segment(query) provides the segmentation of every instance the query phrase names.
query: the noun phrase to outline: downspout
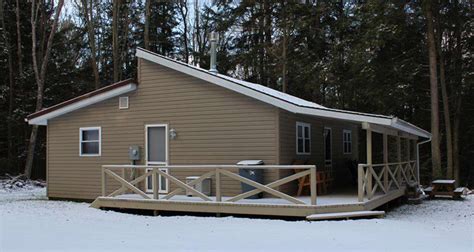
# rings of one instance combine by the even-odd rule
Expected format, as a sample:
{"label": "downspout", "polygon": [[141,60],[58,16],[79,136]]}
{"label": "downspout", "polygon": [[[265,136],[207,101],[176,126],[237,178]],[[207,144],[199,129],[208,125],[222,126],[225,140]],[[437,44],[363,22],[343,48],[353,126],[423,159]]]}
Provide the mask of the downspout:
{"label": "downspout", "polygon": [[419,185],[420,183],[420,162],[419,147],[420,145],[430,142],[432,139],[430,135],[429,139],[426,140],[421,142],[417,143],[417,151],[416,149],[417,155],[417,179]]}

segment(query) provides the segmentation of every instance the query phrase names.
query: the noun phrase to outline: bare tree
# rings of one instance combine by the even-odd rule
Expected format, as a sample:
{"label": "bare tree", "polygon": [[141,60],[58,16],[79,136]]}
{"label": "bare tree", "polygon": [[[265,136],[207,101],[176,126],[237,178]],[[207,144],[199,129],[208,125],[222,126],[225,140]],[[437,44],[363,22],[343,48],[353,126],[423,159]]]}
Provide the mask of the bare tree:
{"label": "bare tree", "polygon": [[450,114],[448,93],[446,84],[445,67],[444,55],[443,55],[441,43],[442,31],[438,29],[438,44],[439,68],[439,78],[441,89],[442,98],[443,104],[443,113],[444,117],[446,134],[447,168],[447,174],[446,174],[448,178],[454,178],[453,169],[453,143],[451,123],[451,119]]}
{"label": "bare tree", "polygon": [[21,34],[21,30],[20,9],[19,0],[16,0],[16,20],[17,40],[17,46],[18,68],[18,72],[21,74],[23,72],[22,59],[22,49]]}
{"label": "bare tree", "polygon": [[[37,86],[37,92],[36,107],[35,111],[38,111],[42,109],[46,72],[48,60],[51,52],[53,41],[59,21],[59,17],[65,0],[59,0],[56,7],[54,18],[49,35],[47,39],[46,46],[38,65],[37,52],[38,48],[37,43],[38,43],[37,39],[36,28],[38,20],[39,10],[46,7],[39,2],[33,0],[31,8],[32,46],[32,60],[35,79]],[[38,130],[38,125],[33,125],[28,146],[28,150],[25,167],[25,176],[30,179],[31,176],[33,162]],[[46,20],[42,14],[42,22]],[[43,42],[47,38],[42,38]],[[42,26],[45,26],[44,22]]]}
{"label": "bare tree", "polygon": [[431,129],[432,139],[431,143],[432,161],[432,174],[433,178],[437,178],[442,176],[441,165],[440,143],[439,128],[439,108],[438,85],[436,42],[435,38],[433,21],[433,17],[431,1],[427,0],[429,1],[425,1],[425,13],[427,21],[427,39],[429,58],[430,80],[431,111]]}
{"label": "bare tree", "polygon": [[13,156],[12,149],[13,149],[12,134],[12,119],[14,95],[14,73],[12,60],[13,60],[8,32],[5,24],[4,9],[4,4],[3,0],[0,0],[0,20],[2,32],[3,39],[7,53],[8,61],[8,69],[9,73],[8,77],[9,81],[9,96],[8,115],[7,122],[8,154],[8,160],[12,160]]}
{"label": "bare tree", "polygon": [[83,9],[83,12],[88,32],[88,39],[89,45],[91,52],[91,65],[93,70],[94,76],[95,89],[101,88],[100,87],[100,77],[98,68],[96,48],[95,33],[94,25],[95,21],[93,14],[94,5],[94,1],[93,0],[87,1],[89,0],[81,0]]}
{"label": "bare tree", "polygon": [[281,3],[283,4],[282,8],[283,16],[282,14],[283,28],[283,33],[282,40],[283,38],[282,45],[282,54],[281,58],[282,66],[282,77],[281,81],[282,87],[282,92],[287,93],[287,78],[286,80],[287,72],[287,53],[288,41],[289,37],[288,32],[289,28],[288,27],[288,23],[286,10],[287,6],[286,5],[286,0]]}
{"label": "bare tree", "polygon": [[118,35],[119,30],[118,28],[120,13],[121,0],[114,0],[113,2],[113,6],[112,35],[113,65],[113,78],[114,82],[120,81],[119,80],[120,58],[120,45],[118,40],[119,34]]}
{"label": "bare tree", "polygon": [[178,9],[180,13],[183,24],[183,33],[182,37],[183,39],[184,53],[183,58],[184,56],[184,60],[187,64],[189,61],[189,56],[188,37],[188,5],[187,0],[182,0],[178,1]]}
{"label": "bare tree", "polygon": [[151,0],[146,0],[145,9],[145,18],[144,37],[144,45],[145,49],[149,50],[150,48],[150,36],[149,32],[150,26],[151,5]]}

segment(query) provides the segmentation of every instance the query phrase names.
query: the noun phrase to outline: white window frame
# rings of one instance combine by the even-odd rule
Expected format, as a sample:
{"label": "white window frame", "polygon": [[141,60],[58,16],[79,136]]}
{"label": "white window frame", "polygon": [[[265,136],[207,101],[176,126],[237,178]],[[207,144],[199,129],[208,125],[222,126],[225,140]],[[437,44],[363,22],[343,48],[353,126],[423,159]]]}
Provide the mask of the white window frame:
{"label": "white window frame", "polygon": [[[345,130],[347,129],[343,130],[343,146],[342,144],[343,150],[343,154],[352,154],[352,130]],[[347,153],[345,147],[346,143],[349,143],[350,145],[350,149]],[[349,136],[349,140],[348,138],[347,142],[345,137],[347,133]]]}
{"label": "white window frame", "polygon": [[[323,135],[324,153],[324,158],[325,166],[332,166],[333,148],[332,150],[333,145],[332,128],[330,127],[324,127]],[[326,159],[326,138],[324,135],[324,131],[327,131],[325,130],[329,130],[330,142],[330,159]]]}
{"label": "white window frame", "polygon": [[[129,97],[127,96],[120,96],[119,99],[119,109],[128,109],[129,107]],[[121,106],[121,102],[120,102],[122,98],[126,98],[126,106]]]}
{"label": "white window frame", "polygon": [[[146,124],[145,127],[145,161],[147,166],[149,165],[154,166],[152,165],[161,166],[168,166],[169,154],[169,139],[168,124]],[[148,128],[150,128],[151,127],[164,127],[165,129],[165,162],[160,162],[148,161]],[[158,191],[160,193],[168,193],[169,191],[169,184],[170,184],[168,179],[165,179],[166,183],[165,188],[165,190],[161,190],[161,185]],[[152,192],[152,191],[153,190],[148,188],[148,179],[146,179],[145,182],[145,191],[149,193]],[[169,174],[169,170],[166,168],[160,168],[160,170],[165,172]],[[161,182],[162,176],[158,174],[157,180]],[[153,169],[146,169],[147,172]]]}
{"label": "white window frame", "polygon": [[[79,156],[84,157],[94,157],[101,156],[101,144],[102,140],[101,133],[101,128],[100,126],[97,126],[93,127],[83,127],[79,128]],[[82,143],[87,142],[98,142],[95,140],[88,140],[90,141],[84,140],[82,139],[83,135],[83,131],[88,131],[90,130],[98,130],[98,137],[99,149],[98,154],[86,154],[82,153]]]}
{"label": "white window frame", "polygon": [[[296,132],[295,136],[296,142],[296,154],[299,155],[310,155],[312,147],[311,146],[311,124],[302,122],[296,122]],[[298,140],[300,139],[298,135],[298,128],[301,127],[302,127],[302,132],[303,148],[303,152],[299,152],[298,149]],[[309,140],[309,150],[307,153],[306,151],[305,140]],[[305,128],[308,128],[308,133],[309,135],[306,139],[304,132],[305,132]]]}

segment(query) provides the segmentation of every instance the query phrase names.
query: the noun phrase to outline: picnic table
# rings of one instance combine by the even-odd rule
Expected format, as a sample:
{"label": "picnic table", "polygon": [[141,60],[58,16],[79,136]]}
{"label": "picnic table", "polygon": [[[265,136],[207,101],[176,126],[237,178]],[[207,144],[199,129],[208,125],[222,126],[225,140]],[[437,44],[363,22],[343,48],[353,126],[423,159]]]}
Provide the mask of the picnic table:
{"label": "picnic table", "polygon": [[460,187],[456,188],[455,185],[455,180],[445,180],[439,179],[441,180],[436,180],[432,181],[431,186],[431,187],[426,188],[424,191],[429,194],[430,198],[433,198],[439,196],[448,196],[456,199],[460,198],[463,193],[465,189],[464,187]]}

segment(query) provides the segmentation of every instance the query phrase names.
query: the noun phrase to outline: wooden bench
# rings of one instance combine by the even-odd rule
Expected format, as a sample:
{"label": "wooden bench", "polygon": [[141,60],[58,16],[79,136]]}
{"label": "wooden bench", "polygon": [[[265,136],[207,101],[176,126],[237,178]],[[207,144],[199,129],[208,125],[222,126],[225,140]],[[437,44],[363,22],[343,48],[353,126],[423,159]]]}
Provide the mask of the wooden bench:
{"label": "wooden bench", "polygon": [[464,193],[466,189],[465,187],[459,187],[455,189],[453,194],[453,198],[459,199]]}
{"label": "wooden bench", "polygon": [[430,198],[433,198],[439,196],[446,196],[450,197],[454,199],[459,199],[462,195],[464,193],[465,189],[466,188],[462,187],[455,188],[455,180],[435,180],[434,182],[433,180],[431,187],[424,189],[425,193],[429,193]]}

